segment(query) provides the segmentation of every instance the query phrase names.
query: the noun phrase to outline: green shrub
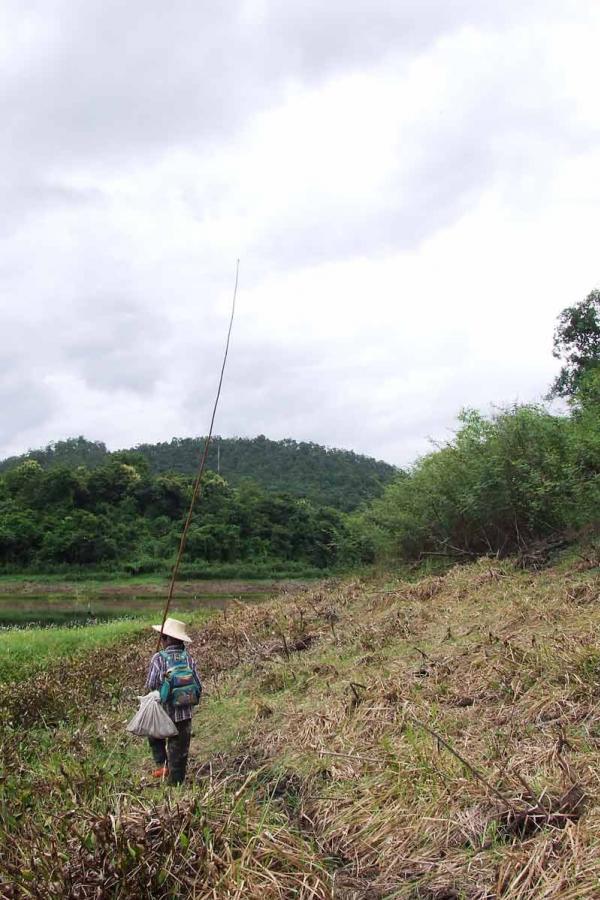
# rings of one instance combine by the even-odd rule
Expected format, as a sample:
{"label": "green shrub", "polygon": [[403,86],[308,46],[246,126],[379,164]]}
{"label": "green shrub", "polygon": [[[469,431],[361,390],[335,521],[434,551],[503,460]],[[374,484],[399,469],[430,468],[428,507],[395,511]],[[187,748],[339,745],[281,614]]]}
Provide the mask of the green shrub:
{"label": "green shrub", "polygon": [[461,427],[453,440],[421,459],[407,477],[398,478],[377,501],[355,518],[349,532],[358,547],[360,535],[367,555],[412,559],[428,554],[475,556],[490,553],[503,555],[514,551],[535,540],[569,527],[577,527],[597,520],[600,495],[600,448],[597,408],[585,407],[577,417],[557,416],[538,406],[514,406],[487,418],[472,410],[460,415]]}

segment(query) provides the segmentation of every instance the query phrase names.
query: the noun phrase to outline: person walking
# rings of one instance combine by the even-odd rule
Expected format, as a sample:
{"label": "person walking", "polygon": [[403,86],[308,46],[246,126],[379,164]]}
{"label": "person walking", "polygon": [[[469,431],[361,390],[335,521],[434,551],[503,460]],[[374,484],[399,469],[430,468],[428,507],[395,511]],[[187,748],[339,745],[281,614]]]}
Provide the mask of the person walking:
{"label": "person walking", "polygon": [[177,729],[177,735],[166,739],[149,737],[150,750],[158,768],[151,773],[154,778],[167,778],[170,785],[181,785],[185,778],[190,744],[193,710],[199,701],[202,691],[202,685],[193,657],[188,653],[186,645],[191,643],[185,624],[177,619],[167,618],[163,626],[153,625],[153,630],[161,633],[161,649],[151,658],[146,683],[146,691],[158,690],[161,694],[161,702]]}

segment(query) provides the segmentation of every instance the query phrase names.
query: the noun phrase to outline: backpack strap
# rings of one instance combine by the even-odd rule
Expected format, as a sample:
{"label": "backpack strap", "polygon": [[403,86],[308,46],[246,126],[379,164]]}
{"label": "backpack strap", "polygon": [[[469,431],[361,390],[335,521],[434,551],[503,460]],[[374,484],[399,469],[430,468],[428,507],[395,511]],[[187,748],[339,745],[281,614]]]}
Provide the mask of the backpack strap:
{"label": "backpack strap", "polygon": [[[167,667],[172,666],[175,664],[179,665],[181,664],[185,664],[189,665],[189,656],[185,648],[174,648],[170,650],[168,649],[159,651],[159,654],[166,663]],[[174,662],[173,657],[174,653],[183,658],[177,663]]]}

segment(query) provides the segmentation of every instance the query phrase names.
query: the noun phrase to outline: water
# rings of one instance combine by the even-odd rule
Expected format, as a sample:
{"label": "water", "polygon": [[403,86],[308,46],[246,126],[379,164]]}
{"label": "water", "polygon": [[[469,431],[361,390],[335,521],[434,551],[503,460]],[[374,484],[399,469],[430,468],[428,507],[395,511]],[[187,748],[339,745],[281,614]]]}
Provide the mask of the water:
{"label": "water", "polygon": [[[26,593],[0,594],[0,628],[41,627],[94,624],[124,617],[138,618],[155,614],[159,622],[163,612],[167,589],[164,593],[128,593],[120,590],[112,595],[109,591],[95,594],[53,592],[34,594]],[[201,589],[175,597],[171,606],[176,614],[210,609],[221,610],[234,601],[253,603],[262,602],[276,593],[276,585],[271,585],[266,589],[257,590],[255,585],[243,585],[243,590],[236,584],[237,590],[202,591]]]}

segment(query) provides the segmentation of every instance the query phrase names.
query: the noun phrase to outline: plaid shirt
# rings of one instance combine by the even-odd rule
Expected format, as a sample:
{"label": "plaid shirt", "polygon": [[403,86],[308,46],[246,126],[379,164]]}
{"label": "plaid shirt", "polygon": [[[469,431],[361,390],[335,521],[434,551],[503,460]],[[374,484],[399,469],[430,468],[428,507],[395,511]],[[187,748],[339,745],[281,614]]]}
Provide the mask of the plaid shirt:
{"label": "plaid shirt", "polygon": [[[160,690],[167,668],[167,663],[159,651],[151,659],[145,686],[147,691]],[[193,714],[193,706],[184,706],[174,707],[170,704],[166,704],[165,709],[174,722],[178,722],[191,719]],[[197,671],[195,663],[191,655],[188,653],[189,664],[200,690],[202,689],[201,683]],[[164,649],[181,649],[179,644],[171,644]]]}

